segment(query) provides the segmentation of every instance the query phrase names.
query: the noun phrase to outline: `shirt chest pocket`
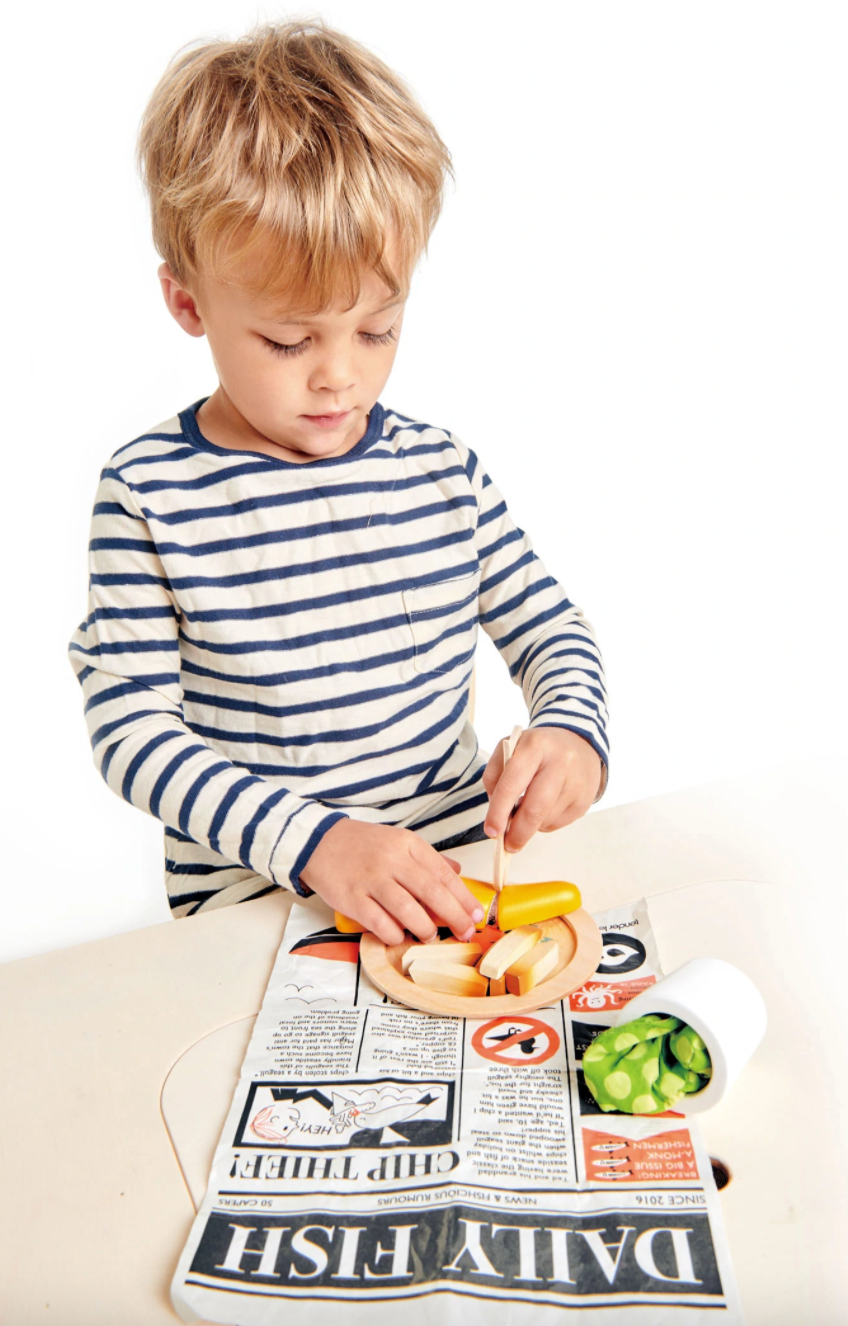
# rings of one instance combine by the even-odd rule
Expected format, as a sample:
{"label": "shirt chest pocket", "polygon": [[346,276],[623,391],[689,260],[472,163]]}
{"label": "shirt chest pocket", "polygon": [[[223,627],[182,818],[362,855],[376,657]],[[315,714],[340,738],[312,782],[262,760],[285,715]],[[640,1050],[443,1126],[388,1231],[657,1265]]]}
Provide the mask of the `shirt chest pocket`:
{"label": "shirt chest pocket", "polygon": [[405,590],[403,598],[414,647],[413,666],[418,673],[446,673],[468,662],[473,654],[476,643],[478,615],[478,599],[480,575],[478,571],[460,578]]}

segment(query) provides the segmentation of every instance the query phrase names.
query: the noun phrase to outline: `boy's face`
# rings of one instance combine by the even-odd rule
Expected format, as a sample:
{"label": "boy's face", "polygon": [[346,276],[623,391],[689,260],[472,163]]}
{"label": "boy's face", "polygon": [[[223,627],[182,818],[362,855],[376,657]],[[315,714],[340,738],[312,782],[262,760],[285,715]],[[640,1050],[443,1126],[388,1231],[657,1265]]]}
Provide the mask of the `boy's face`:
{"label": "boy's face", "polygon": [[319,314],[306,314],[255,295],[241,287],[205,277],[194,279],[190,293],[163,263],[159,276],[171,315],[193,336],[207,335],[221,386],[202,408],[198,420],[211,441],[236,448],[259,449],[295,462],[343,455],[364,435],[369,413],[382,392],[394,362],[404,307],[404,296],[395,298],[373,271],[364,275],[357,305],[347,309],[341,301]]}

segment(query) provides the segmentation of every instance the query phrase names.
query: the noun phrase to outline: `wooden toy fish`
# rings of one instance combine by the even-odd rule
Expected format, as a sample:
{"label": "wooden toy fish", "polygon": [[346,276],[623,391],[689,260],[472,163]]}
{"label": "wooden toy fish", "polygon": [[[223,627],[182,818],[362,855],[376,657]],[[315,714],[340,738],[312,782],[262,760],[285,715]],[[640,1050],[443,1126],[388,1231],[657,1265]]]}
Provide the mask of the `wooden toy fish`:
{"label": "wooden toy fish", "polygon": [[505,933],[523,925],[535,924],[578,909],[582,904],[581,894],[576,885],[565,881],[551,881],[529,884],[507,885],[498,893],[491,884],[462,876],[464,884],[484,908],[484,918],[475,925],[480,931],[490,924]]}
{"label": "wooden toy fish", "polygon": [[[475,924],[479,932],[491,925],[504,933],[525,925],[532,925],[578,909],[583,904],[578,886],[566,881],[550,881],[531,884],[507,885],[498,893],[490,883],[462,877],[463,882],[484,909],[483,918]],[[363,929],[362,925],[336,911],[335,926],[342,933],[360,933]]]}
{"label": "wooden toy fish", "polygon": [[[475,926],[479,932],[491,926],[505,933],[522,926],[533,925],[579,909],[582,904],[580,892],[576,885],[565,881],[551,881],[519,885],[506,884],[508,860],[502,833],[495,843],[494,883],[489,883],[462,876],[464,884],[483,907],[484,916]],[[336,911],[335,916],[336,928],[343,933],[360,933],[363,927]],[[521,727],[516,727],[508,738],[502,743],[503,761],[505,767],[521,735]]]}

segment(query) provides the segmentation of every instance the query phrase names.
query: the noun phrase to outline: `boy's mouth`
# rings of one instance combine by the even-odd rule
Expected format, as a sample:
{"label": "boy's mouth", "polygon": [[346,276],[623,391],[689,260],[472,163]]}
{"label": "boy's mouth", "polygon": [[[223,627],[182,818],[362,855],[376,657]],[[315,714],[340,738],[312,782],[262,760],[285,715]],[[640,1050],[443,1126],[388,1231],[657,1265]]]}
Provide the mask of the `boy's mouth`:
{"label": "boy's mouth", "polygon": [[340,425],[347,421],[352,413],[351,409],[334,413],[315,415],[305,414],[301,416],[309,423],[323,429],[331,429]]}

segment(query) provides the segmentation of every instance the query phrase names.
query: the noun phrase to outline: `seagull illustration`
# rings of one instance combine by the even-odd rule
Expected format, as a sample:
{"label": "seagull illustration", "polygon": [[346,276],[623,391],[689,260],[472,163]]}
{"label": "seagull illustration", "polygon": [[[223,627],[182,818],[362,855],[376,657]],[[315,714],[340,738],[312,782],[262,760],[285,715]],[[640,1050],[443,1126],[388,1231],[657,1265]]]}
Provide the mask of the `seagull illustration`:
{"label": "seagull illustration", "polygon": [[[519,1027],[510,1026],[504,1033],[497,1035],[490,1035],[486,1038],[493,1041],[503,1042],[520,1033],[522,1029]],[[526,1055],[532,1054],[535,1047],[536,1037],[531,1035],[526,1038],[518,1042],[521,1051]]]}

